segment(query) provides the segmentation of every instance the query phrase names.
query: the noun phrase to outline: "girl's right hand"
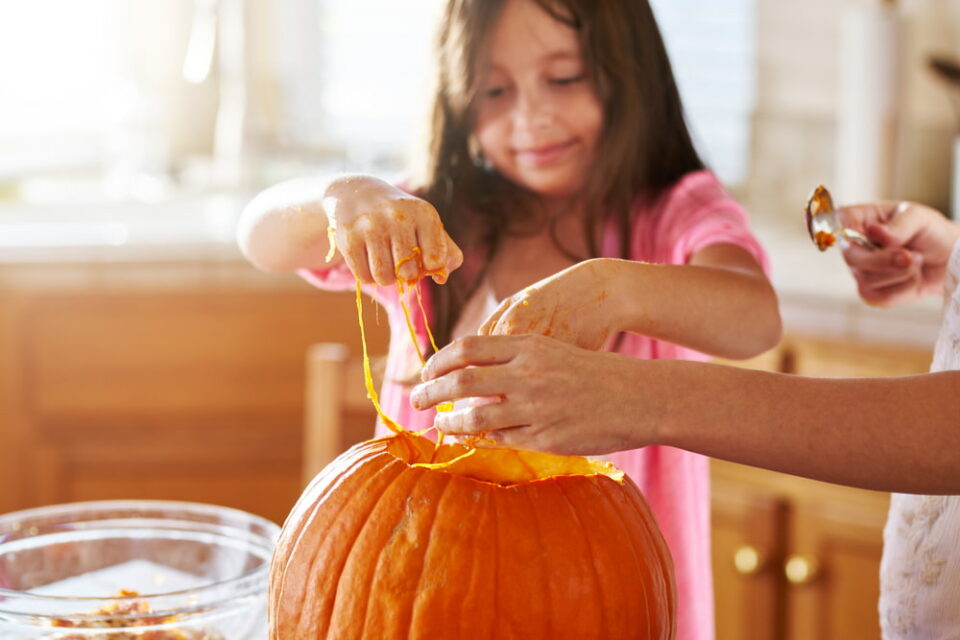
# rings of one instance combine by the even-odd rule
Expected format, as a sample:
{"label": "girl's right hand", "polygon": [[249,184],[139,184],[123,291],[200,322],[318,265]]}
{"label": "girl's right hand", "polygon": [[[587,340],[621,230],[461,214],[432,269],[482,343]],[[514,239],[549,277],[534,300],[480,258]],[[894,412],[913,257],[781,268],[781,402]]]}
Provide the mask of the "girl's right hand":
{"label": "girl's right hand", "polygon": [[843,249],[844,258],[857,282],[860,295],[865,302],[874,306],[887,307],[912,301],[927,295],[941,292],[951,250],[960,237],[960,227],[932,208],[918,204],[886,202],[843,207],[838,212],[844,225],[863,233],[881,248],[872,250],[853,244]]}
{"label": "girl's right hand", "polygon": [[[462,264],[463,256],[461,251],[445,231],[435,208],[429,203],[372,176],[347,176],[333,181],[325,191],[322,204],[335,232],[335,245],[355,277],[364,283],[391,285],[397,281],[396,265],[400,265],[399,276],[403,281],[414,282],[428,274],[439,284],[444,283],[448,275]],[[419,248],[420,259],[409,259],[416,256],[415,248]]]}

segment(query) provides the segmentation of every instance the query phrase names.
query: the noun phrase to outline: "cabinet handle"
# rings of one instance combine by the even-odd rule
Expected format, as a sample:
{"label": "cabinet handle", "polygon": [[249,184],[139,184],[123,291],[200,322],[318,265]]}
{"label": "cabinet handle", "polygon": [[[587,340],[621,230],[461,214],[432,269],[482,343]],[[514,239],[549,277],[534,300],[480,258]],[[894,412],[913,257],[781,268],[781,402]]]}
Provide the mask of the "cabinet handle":
{"label": "cabinet handle", "polygon": [[739,574],[747,576],[759,573],[763,564],[760,552],[755,546],[745,544],[740,546],[735,550],[733,558],[733,563],[736,570]]}
{"label": "cabinet handle", "polygon": [[820,570],[819,564],[817,560],[809,556],[801,555],[793,555],[788,558],[784,566],[784,573],[787,579],[791,584],[798,585],[803,585],[811,583],[818,577]]}

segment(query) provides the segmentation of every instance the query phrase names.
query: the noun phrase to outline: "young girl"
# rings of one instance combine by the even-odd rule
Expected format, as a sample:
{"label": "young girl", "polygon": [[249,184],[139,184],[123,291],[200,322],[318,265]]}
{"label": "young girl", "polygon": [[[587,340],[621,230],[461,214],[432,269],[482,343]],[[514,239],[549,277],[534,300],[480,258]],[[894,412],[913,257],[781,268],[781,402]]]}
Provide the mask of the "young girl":
{"label": "young girl", "polygon": [[[611,354],[596,354],[555,341],[527,336],[477,337],[459,341],[433,357],[422,373],[427,381],[411,395],[415,406],[426,407],[440,401],[483,394],[502,396],[500,404],[471,408],[472,416],[453,414],[438,417],[437,426],[451,434],[471,434],[479,421],[489,437],[510,446],[564,453],[596,454],[624,447],[666,444],[724,459],[827,481],[883,491],[905,492],[892,495],[881,567],[880,621],[884,640],[960,638],[960,226],[927,207],[886,203],[844,209],[845,226],[864,231],[883,249],[872,251],[853,245],[843,251],[866,302],[884,307],[945,290],[945,312],[930,374],[901,378],[836,380],[798,377],[698,363],[643,362]],[[472,365],[484,365],[468,377],[444,374]],[[579,370],[576,376],[557,374],[560,367]]]}
{"label": "young girl", "polygon": [[[274,187],[256,198],[244,213],[239,232],[240,244],[253,264],[268,270],[296,270],[319,287],[351,289],[359,278],[387,309],[392,335],[380,405],[388,415],[410,429],[426,429],[434,423],[434,412],[411,410],[408,393],[420,367],[394,287],[397,264],[402,281],[433,275],[423,293],[425,308],[439,345],[476,332],[488,317],[487,332],[541,332],[590,349],[608,348],[638,358],[706,359],[702,353],[745,358],[771,348],[781,336],[777,302],[763,271],[766,256],[748,229],[746,215],[704,167],[692,145],[665,50],[650,8],[644,0],[450,0],[441,22],[438,41],[439,76],[424,174],[402,190],[370,176],[346,176],[327,183],[308,180]],[[639,484],[660,524],[674,558],[678,592],[678,638],[702,640],[714,637],[707,459],[678,449],[650,447],[614,454],[611,458]],[[414,326],[421,351],[429,347],[424,325],[414,312]],[[334,228],[336,254],[328,264],[328,227]]]}

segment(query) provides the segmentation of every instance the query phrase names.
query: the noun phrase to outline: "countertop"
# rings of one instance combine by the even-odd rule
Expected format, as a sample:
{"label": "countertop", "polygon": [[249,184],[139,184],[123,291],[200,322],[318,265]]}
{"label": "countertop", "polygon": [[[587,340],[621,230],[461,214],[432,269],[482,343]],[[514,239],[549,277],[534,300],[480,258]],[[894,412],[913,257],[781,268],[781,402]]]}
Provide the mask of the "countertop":
{"label": "countertop", "polygon": [[[234,231],[239,212],[250,196],[240,194],[176,199],[159,204],[126,204],[51,206],[24,208],[8,204],[0,206],[0,268],[62,263],[115,263],[188,262],[196,264],[243,265],[244,260],[236,246]],[[933,345],[940,322],[941,300],[932,298],[894,309],[870,308],[859,299],[854,282],[836,249],[821,253],[807,239],[800,219],[793,224],[758,224],[753,228],[770,255],[772,270],[771,278],[780,298],[785,332],[876,343],[925,347]]]}
{"label": "countertop", "polygon": [[771,261],[771,279],[778,293],[785,332],[835,339],[847,339],[873,343],[933,348],[941,322],[942,298],[931,297],[903,306],[885,309],[868,306],[859,298],[855,281],[849,272],[838,250],[819,251],[808,239],[802,221],[798,219],[795,226],[755,226],[754,231],[767,250]]}
{"label": "countertop", "polygon": [[60,263],[113,262],[143,262],[181,260],[243,260],[235,242],[235,228],[239,213],[251,196],[244,194],[195,197],[184,196],[159,203],[129,203],[123,202],[35,205],[26,206],[13,204],[0,205],[0,266]]}

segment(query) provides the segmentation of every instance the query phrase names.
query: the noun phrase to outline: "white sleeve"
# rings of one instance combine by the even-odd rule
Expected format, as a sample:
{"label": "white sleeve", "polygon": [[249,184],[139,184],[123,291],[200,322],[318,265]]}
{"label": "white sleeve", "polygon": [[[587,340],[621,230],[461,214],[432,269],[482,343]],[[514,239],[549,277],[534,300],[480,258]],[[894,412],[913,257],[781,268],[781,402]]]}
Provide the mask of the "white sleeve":
{"label": "white sleeve", "polygon": [[960,284],[960,240],[958,240],[953,247],[950,257],[948,261],[947,272],[945,280],[945,299],[949,300]]}

